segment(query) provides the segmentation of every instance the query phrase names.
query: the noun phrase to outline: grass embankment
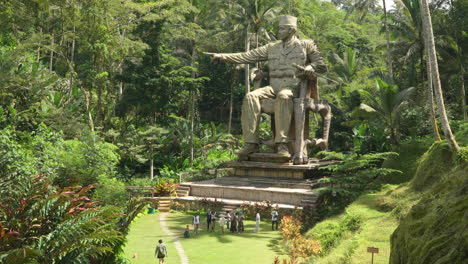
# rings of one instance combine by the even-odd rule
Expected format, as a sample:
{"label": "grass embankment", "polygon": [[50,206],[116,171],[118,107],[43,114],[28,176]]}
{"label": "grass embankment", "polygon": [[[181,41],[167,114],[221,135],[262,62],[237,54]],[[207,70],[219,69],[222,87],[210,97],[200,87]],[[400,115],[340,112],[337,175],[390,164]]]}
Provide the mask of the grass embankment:
{"label": "grass embankment", "polygon": [[[198,235],[192,235],[189,239],[182,238],[183,232],[186,225],[191,223],[191,215],[179,212],[173,212],[168,215],[166,219],[166,223],[170,230],[181,237],[180,241],[185,252],[190,262],[194,264],[211,263],[236,264],[241,263],[249,264],[266,263],[272,263],[275,256],[282,255],[281,234],[277,231],[271,231],[271,227],[269,221],[261,223],[261,233],[253,233],[255,221],[244,220],[245,232],[241,234],[235,234],[225,231],[225,234],[221,234],[218,230],[215,232],[208,232],[205,227],[200,230]],[[135,221],[131,227],[126,248],[124,249],[125,255],[132,263],[138,264],[155,263],[154,253],[153,252],[155,244],[159,238],[163,238],[168,246],[169,256],[167,263],[173,264],[181,262],[171,240],[160,229],[158,213],[153,215],[145,215]],[[136,251],[140,257],[137,259],[131,258]]]}
{"label": "grass embankment", "polygon": [[[314,264],[359,263],[370,262],[371,255],[366,251],[369,246],[380,248],[379,254],[374,255],[374,263],[390,263],[395,264],[418,263],[461,263],[468,258],[468,221],[466,215],[468,208],[468,148],[464,147],[458,154],[450,150],[446,142],[436,142],[424,153],[428,145],[424,142],[413,141],[406,145],[401,146],[399,158],[385,162],[385,166],[404,171],[397,179],[382,179],[386,182],[397,183],[408,181],[399,185],[387,185],[377,193],[363,195],[350,205],[343,214],[324,220],[308,231],[307,236],[320,240],[324,250],[322,254],[312,260]],[[468,146],[468,130],[459,133],[457,137],[461,146]]]}

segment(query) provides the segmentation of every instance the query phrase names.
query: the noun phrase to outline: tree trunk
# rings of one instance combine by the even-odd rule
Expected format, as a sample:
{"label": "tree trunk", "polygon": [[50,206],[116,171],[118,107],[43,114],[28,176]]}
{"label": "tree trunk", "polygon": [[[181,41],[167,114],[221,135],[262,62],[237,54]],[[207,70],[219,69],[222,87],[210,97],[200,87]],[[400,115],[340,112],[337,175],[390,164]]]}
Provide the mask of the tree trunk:
{"label": "tree trunk", "polygon": [[[250,66],[249,64],[245,64],[245,78],[246,92],[249,93],[250,91]],[[249,29],[250,27],[248,26],[246,30],[245,45],[245,50],[246,52],[250,50],[250,36]]]}
{"label": "tree trunk", "polygon": [[[74,62],[75,44],[75,35],[76,29],[74,25],[73,30],[73,35],[70,58],[70,63],[71,67],[75,67],[74,66]],[[70,73],[70,88],[69,95],[70,99],[72,97],[73,89],[73,76],[74,72]],[[73,68],[70,69],[74,71]]]}
{"label": "tree trunk", "polygon": [[52,34],[51,37],[51,49],[49,59],[49,70],[52,71],[53,65],[53,60],[54,54],[53,50],[54,44],[54,34]]}
{"label": "tree trunk", "polygon": [[392,63],[390,49],[389,33],[387,23],[387,15],[386,2],[387,1],[383,0],[384,22],[384,25],[386,34],[386,38],[387,54],[387,65],[389,74],[391,79],[393,80],[393,76]]}
{"label": "tree trunk", "polygon": [[461,104],[463,116],[463,120],[466,121],[468,121],[468,118],[466,106],[466,96],[464,82],[465,82],[464,77],[464,71],[462,71],[461,76],[461,100],[462,100]]}
{"label": "tree trunk", "polygon": [[[192,87],[191,91],[191,95],[190,114],[190,162],[191,166],[193,165],[194,155],[194,132],[195,112],[195,91],[196,87]],[[195,67],[196,56],[195,45],[195,43],[192,48],[191,60],[191,67]],[[191,78],[195,78],[197,73],[193,70],[191,74]]]}
{"label": "tree trunk", "polygon": [[154,178],[154,160],[152,157],[150,160],[150,179],[153,180]]}
{"label": "tree trunk", "polygon": [[237,78],[238,73],[236,67],[234,67],[234,76],[233,76],[230,88],[230,94],[229,109],[229,113],[228,130],[228,134],[232,133],[231,132],[232,123],[233,107],[233,98],[234,88],[237,84],[237,82],[238,76]]}
{"label": "tree trunk", "polygon": [[94,124],[91,112],[91,97],[89,92],[87,92],[83,87],[82,90],[84,94],[86,102],[86,108],[88,116],[88,123],[91,131],[94,131]]}
{"label": "tree trunk", "polygon": [[430,66],[430,78],[435,89],[437,105],[438,105],[439,114],[444,131],[444,133],[448,141],[449,145],[454,151],[458,151],[459,147],[452,133],[446,112],[444,102],[440,79],[439,76],[438,66],[436,54],[434,37],[432,27],[431,17],[427,0],[419,0],[420,4],[421,12],[422,24],[424,32],[423,36],[425,39],[426,49]]}
{"label": "tree trunk", "polygon": [[439,131],[437,122],[436,118],[436,114],[434,101],[433,94],[433,87],[431,77],[431,68],[430,63],[427,63],[427,67],[428,81],[427,79],[428,85],[428,103],[431,109],[431,122],[433,129],[435,141],[441,141],[441,137]]}

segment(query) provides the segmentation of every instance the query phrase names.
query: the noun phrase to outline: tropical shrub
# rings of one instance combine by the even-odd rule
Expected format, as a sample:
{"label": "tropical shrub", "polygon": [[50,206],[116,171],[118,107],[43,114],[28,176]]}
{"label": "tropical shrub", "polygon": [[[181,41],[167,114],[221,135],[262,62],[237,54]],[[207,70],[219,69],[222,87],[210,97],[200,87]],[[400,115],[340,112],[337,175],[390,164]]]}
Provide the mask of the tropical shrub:
{"label": "tropical shrub", "polygon": [[41,263],[88,263],[112,252],[113,248],[124,241],[124,235],[115,228],[120,217],[115,207],[100,207],[97,201],[93,201],[88,198],[88,193],[93,186],[84,187],[79,186],[56,189],[48,182],[46,175],[39,174],[31,178],[27,177],[11,177],[3,178],[0,182],[0,221],[0,263],[22,263],[26,262]]}
{"label": "tropical shrub", "polygon": [[318,205],[320,217],[326,217],[340,212],[351,202],[361,194],[366,191],[378,189],[382,183],[378,182],[377,179],[392,174],[401,174],[401,171],[387,168],[381,168],[383,161],[389,157],[398,154],[391,152],[364,154],[366,155],[336,153],[332,152],[322,152],[319,154],[324,155],[324,160],[339,160],[340,162],[328,165],[320,169],[332,172],[330,176],[319,179],[318,182],[326,186],[319,189],[319,196]]}
{"label": "tropical shrub", "polygon": [[300,261],[308,258],[313,255],[320,253],[321,249],[320,242],[316,240],[305,238],[301,233],[301,222],[296,218],[292,216],[284,216],[281,221],[280,227],[280,231],[282,235],[289,253],[289,263],[300,263]]}

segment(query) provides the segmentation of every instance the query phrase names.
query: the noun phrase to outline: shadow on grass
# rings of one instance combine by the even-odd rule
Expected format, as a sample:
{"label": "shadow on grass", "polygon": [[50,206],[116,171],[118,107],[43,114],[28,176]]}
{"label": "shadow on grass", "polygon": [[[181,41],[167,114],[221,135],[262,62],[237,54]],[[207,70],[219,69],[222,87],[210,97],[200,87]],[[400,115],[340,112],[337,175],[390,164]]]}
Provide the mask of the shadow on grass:
{"label": "shadow on grass", "polygon": [[282,239],[283,238],[278,238],[276,239],[271,239],[268,244],[268,248],[269,248],[279,255],[284,255],[288,254],[284,249],[284,248],[281,243]]}

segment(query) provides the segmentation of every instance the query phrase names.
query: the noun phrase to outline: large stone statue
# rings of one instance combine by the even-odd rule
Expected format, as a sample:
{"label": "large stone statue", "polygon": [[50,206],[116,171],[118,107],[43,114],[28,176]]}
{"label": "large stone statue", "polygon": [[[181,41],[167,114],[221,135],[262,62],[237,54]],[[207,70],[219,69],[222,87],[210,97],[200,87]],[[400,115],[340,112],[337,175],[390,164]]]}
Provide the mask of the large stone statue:
{"label": "large stone statue", "polygon": [[238,53],[204,53],[213,57],[213,60],[218,60],[229,63],[243,64],[264,61],[268,61],[270,86],[257,89],[247,94],[243,100],[241,120],[244,140],[246,144],[243,149],[237,151],[237,154],[248,154],[258,152],[259,137],[258,133],[261,111],[261,105],[260,100],[269,98],[274,99],[274,108],[275,136],[274,141],[277,146],[277,153],[281,156],[289,156],[288,145],[291,124],[294,111],[293,98],[299,97],[301,86],[304,83],[303,78],[316,78],[315,73],[322,73],[327,71],[326,66],[317,47],[312,40],[305,40],[296,38],[297,24],[297,18],[292,16],[281,16],[279,22],[279,28],[278,35],[279,41],[271,43],[248,52]]}

